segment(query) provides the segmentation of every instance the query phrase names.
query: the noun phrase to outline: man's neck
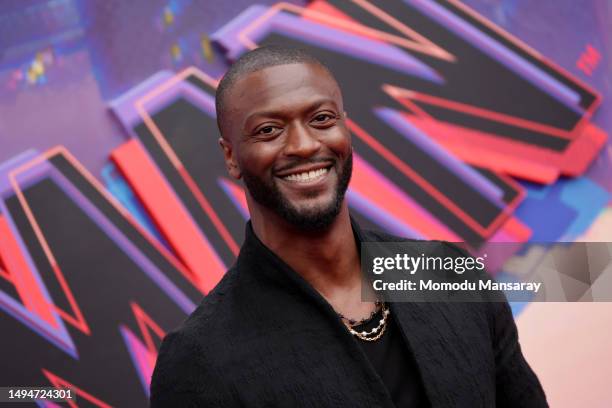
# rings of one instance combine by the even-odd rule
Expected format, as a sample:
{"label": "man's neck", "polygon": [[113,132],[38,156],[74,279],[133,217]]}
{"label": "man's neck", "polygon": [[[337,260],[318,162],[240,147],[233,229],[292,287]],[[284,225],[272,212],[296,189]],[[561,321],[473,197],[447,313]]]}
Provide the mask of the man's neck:
{"label": "man's neck", "polygon": [[281,220],[270,220],[270,213],[265,217],[252,215],[252,223],[255,233],[262,242],[306,280],[326,298],[333,298],[335,292],[346,290],[360,284],[360,262],[357,248],[354,237],[348,210],[345,202],[339,214],[330,226],[323,231],[311,232],[305,232]]}
{"label": "man's neck", "polygon": [[313,232],[306,232],[289,225],[275,214],[263,214],[251,210],[251,219],[254,232],[263,243],[314,287],[338,313],[356,320],[369,316],[375,308],[374,302],[362,302],[362,285],[359,254],[353,232],[346,201],[344,201],[340,212],[330,227],[323,231]]}

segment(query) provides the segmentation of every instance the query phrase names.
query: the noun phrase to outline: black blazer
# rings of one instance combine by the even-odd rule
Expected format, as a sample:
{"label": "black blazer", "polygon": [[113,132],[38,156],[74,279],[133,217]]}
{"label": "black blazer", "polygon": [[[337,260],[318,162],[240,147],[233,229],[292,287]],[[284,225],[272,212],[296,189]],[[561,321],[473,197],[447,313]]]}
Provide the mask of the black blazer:
{"label": "black blazer", "polygon": [[[245,240],[236,263],[178,330],[167,335],[162,343],[151,383],[151,407],[365,407],[394,407],[384,384],[357,342],[348,332],[333,309],[311,285],[259,241],[248,222]],[[392,303],[390,308],[415,358],[432,407],[547,407],[546,399],[540,383],[521,353],[515,324],[508,303]],[[362,231],[354,221],[353,230],[358,241],[401,241],[405,239],[373,231]],[[458,252],[449,245],[449,254]]]}

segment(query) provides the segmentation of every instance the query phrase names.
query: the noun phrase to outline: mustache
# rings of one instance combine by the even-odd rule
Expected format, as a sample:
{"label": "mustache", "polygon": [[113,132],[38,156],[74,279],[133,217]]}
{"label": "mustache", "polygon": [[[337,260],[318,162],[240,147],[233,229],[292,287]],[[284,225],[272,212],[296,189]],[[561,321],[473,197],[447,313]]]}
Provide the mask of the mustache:
{"label": "mustache", "polygon": [[332,157],[323,157],[319,158],[313,158],[305,160],[294,160],[289,163],[279,167],[273,171],[275,173],[289,171],[300,166],[312,164],[327,163],[333,166],[335,165],[337,160]]}

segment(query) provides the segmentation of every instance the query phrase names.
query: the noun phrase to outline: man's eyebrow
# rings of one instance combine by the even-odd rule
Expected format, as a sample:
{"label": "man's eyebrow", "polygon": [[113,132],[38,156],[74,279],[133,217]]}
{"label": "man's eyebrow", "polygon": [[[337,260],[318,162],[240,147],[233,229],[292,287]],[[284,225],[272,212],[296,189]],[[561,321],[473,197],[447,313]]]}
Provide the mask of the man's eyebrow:
{"label": "man's eyebrow", "polygon": [[276,111],[256,111],[251,114],[245,119],[245,123],[247,123],[254,118],[259,117],[281,118],[285,116],[282,112]]}
{"label": "man's eyebrow", "polygon": [[[287,115],[281,111],[274,111],[270,110],[268,111],[258,111],[254,112],[248,116],[245,120],[245,124],[254,118],[259,117],[279,118],[283,118]],[[307,106],[301,109],[301,112],[310,113],[315,110],[319,108],[324,104],[329,103],[333,105],[336,110],[338,107],[335,100],[327,98],[318,100]]]}
{"label": "man's eyebrow", "polygon": [[308,107],[304,110],[305,112],[309,113],[319,108],[323,105],[327,103],[331,104],[337,109],[336,101],[330,98],[326,98],[314,102]]}

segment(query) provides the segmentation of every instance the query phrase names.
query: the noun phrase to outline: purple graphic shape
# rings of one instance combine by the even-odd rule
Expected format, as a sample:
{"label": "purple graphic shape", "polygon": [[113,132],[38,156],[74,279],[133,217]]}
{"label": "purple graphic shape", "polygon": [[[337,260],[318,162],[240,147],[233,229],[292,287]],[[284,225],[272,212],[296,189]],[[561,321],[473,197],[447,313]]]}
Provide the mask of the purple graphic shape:
{"label": "purple graphic shape", "polygon": [[[214,97],[203,91],[196,86],[189,83],[188,81],[182,80],[164,90],[164,91],[142,105],[151,118],[157,112],[158,112],[182,97],[205,112],[214,119],[216,117],[215,102]],[[138,91],[131,92],[131,96],[122,103],[112,103],[112,109],[132,138],[138,138],[133,130],[133,126],[143,121],[135,106],[135,101],[139,99],[146,94],[161,84],[156,74],[138,87]]]}
{"label": "purple graphic shape", "polygon": [[443,164],[453,172],[485,197],[500,207],[505,206],[502,201],[503,193],[501,189],[475,170],[459,160],[451,154],[403,117],[400,112],[389,108],[378,108],[374,110],[376,115],[407,139],[414,143],[439,163]]}
{"label": "purple graphic shape", "polygon": [[[281,12],[278,12],[268,20],[258,26],[248,33],[251,41],[257,42],[270,32],[278,31],[293,38],[323,47],[340,53],[344,53],[369,62],[374,61],[378,64],[403,73],[414,76],[439,84],[443,84],[444,80],[437,72],[416,58],[398,48],[382,42],[372,40],[362,36],[352,34]],[[236,60],[245,50],[245,45],[240,42],[233,31],[229,30],[226,35],[222,36],[223,28],[213,35],[220,46],[228,50],[226,55],[229,60]]]}
{"label": "purple graphic shape", "polygon": [[415,7],[426,15],[448,28],[456,35],[468,41],[483,52],[495,59],[534,85],[548,93],[569,108],[578,113],[585,113],[579,105],[581,96],[576,92],[558,81],[546,73],[515,54],[499,43],[481,32],[474,27],[434,2],[426,0],[403,0],[408,4]]}
{"label": "purple graphic shape", "polygon": [[[49,172],[49,176],[89,217],[92,221],[98,225],[132,261],[136,264],[183,310],[189,314],[195,307],[194,303],[175,286],[129,239],[90,202],[60,171],[53,167]],[[40,177],[40,171],[35,167],[22,173],[22,176],[25,180]]]}

